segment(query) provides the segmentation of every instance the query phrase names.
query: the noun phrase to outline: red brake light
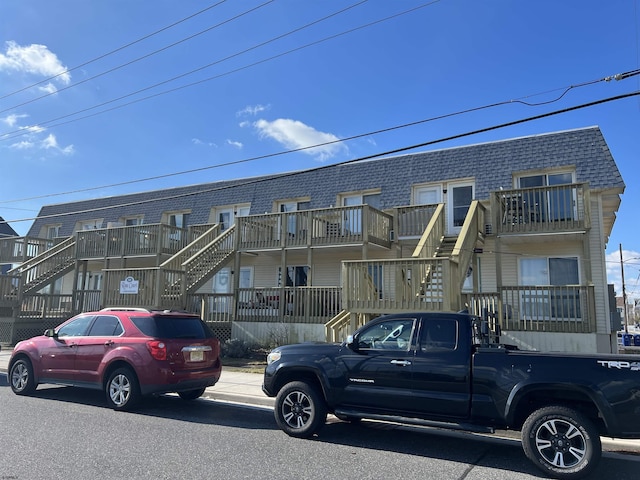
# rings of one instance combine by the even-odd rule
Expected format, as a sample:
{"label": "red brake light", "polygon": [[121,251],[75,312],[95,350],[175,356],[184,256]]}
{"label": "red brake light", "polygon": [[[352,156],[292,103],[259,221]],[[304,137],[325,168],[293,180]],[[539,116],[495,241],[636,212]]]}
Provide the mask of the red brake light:
{"label": "red brake light", "polygon": [[167,356],[167,351],[166,346],[164,342],[158,341],[148,341],[147,346],[153,358],[157,360],[166,360]]}

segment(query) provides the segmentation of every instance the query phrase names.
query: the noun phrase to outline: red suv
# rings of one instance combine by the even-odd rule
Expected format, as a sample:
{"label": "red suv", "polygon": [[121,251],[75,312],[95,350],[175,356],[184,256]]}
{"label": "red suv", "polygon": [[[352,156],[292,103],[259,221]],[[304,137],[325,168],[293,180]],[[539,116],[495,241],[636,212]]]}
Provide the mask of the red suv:
{"label": "red suv", "polygon": [[39,383],[53,383],[105,390],[107,402],[114,410],[131,409],[143,395],[177,392],[184,400],[193,400],[202,395],[206,387],[214,385],[221,375],[220,343],[211,330],[197,315],[170,311],[153,311],[142,309],[108,308],[99,311],[79,314],[54,329],[47,330],[44,335],[20,342],[15,346],[9,362],[9,381],[14,394],[25,395],[33,393]]}

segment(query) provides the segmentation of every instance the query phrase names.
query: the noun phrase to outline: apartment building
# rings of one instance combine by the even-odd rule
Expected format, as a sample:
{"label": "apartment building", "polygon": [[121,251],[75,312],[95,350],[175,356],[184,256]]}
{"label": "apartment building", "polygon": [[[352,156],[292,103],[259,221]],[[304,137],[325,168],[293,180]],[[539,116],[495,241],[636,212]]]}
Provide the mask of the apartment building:
{"label": "apartment building", "polygon": [[382,313],[422,310],[456,311],[466,309],[488,319],[501,333],[503,341],[545,351],[611,352],[616,349],[616,335],[612,330],[604,253],[625,185],[599,127],[577,129],[266,176],[247,178],[44,206],[25,237],[0,238],[0,264],[20,264],[0,278],[0,341],[10,343],[37,333],[79,311],[111,306],[178,308],[199,312],[222,338],[239,338],[262,344],[318,340],[339,341],[359,325]]}

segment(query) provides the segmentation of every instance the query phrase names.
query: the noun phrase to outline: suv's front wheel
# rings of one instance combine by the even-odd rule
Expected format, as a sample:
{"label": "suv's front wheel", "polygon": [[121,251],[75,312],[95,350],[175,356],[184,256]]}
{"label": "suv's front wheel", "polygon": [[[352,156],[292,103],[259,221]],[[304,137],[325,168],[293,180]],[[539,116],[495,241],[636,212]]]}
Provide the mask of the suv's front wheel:
{"label": "suv's front wheel", "polygon": [[308,438],[318,431],[325,424],[327,415],[327,408],[323,397],[319,394],[314,386],[302,381],[296,381],[287,384],[280,390],[276,398],[274,412],[276,421],[279,427],[290,436],[304,438]]}

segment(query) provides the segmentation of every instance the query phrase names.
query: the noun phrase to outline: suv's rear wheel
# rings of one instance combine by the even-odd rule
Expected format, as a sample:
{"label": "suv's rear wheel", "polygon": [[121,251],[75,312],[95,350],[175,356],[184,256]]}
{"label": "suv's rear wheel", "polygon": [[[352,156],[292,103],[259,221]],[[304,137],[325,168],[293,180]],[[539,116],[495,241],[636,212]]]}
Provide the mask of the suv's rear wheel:
{"label": "suv's rear wheel", "polygon": [[31,364],[30,360],[21,357],[13,363],[9,372],[9,379],[12,391],[18,395],[31,395],[36,389],[36,387],[32,364]]}
{"label": "suv's rear wheel", "polygon": [[197,399],[198,398],[205,392],[205,388],[201,388],[197,389],[178,392],[178,395],[184,400],[188,400],[188,401]]}
{"label": "suv's rear wheel", "polygon": [[124,410],[133,408],[137,404],[140,399],[140,393],[138,381],[132,370],[123,366],[113,371],[109,376],[105,386],[105,391],[108,405],[115,410]]}
{"label": "suv's rear wheel", "polygon": [[589,473],[596,467],[601,455],[601,443],[598,431],[592,422],[583,415],[572,409],[561,406],[550,406],[534,411],[526,420],[522,429],[522,443],[526,456],[542,470],[554,477],[567,480],[581,478]]}
{"label": "suv's rear wheel", "polygon": [[287,384],[280,390],[276,398],[274,412],[276,421],[279,427],[289,435],[295,437],[308,438],[318,431],[326,423],[327,409],[324,399],[313,386],[301,381],[296,381]]}

